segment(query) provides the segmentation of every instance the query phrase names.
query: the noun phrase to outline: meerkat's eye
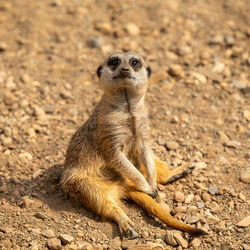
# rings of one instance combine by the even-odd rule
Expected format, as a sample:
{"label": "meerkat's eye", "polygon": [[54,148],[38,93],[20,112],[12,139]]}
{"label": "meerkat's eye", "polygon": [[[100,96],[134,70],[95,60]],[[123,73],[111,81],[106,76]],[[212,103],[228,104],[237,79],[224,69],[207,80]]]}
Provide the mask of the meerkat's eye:
{"label": "meerkat's eye", "polygon": [[140,60],[136,59],[137,58],[133,58],[130,60],[130,64],[134,69],[138,69],[141,68],[141,64]]}
{"label": "meerkat's eye", "polygon": [[118,67],[120,63],[120,59],[116,57],[114,58],[110,58],[107,64],[109,66],[113,68],[114,69]]}

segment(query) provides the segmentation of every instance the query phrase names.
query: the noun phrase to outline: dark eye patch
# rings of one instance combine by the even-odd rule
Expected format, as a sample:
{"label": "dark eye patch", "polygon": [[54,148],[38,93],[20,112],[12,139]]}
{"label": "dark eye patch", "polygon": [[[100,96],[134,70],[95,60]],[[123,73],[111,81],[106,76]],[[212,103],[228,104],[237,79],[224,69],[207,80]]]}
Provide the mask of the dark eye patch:
{"label": "dark eye patch", "polygon": [[119,66],[121,62],[120,58],[116,57],[113,57],[109,59],[107,63],[108,66],[113,70],[114,70]]}
{"label": "dark eye patch", "polygon": [[142,65],[140,60],[136,58],[132,58],[129,60],[129,64],[133,67],[134,70],[139,70],[140,69]]}

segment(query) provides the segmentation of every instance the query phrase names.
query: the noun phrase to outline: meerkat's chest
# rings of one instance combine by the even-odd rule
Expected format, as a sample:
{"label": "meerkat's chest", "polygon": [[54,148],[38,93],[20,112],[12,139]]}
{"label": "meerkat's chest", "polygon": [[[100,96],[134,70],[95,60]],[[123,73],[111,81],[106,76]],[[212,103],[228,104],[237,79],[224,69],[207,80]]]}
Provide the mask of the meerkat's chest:
{"label": "meerkat's chest", "polygon": [[125,153],[130,151],[132,149],[130,148],[136,147],[136,144],[140,143],[143,139],[146,132],[146,128],[145,130],[146,125],[143,121],[140,116],[135,115],[131,114],[126,114],[126,119],[122,122],[123,126],[123,133],[122,139],[121,141],[123,150]]}

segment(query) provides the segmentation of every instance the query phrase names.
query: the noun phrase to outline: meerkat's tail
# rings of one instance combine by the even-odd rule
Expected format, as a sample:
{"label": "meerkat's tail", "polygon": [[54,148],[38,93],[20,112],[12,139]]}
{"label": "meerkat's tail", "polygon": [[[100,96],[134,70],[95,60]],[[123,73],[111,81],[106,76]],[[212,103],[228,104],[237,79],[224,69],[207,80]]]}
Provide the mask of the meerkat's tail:
{"label": "meerkat's tail", "polygon": [[129,198],[136,202],[139,206],[146,210],[149,213],[155,216],[165,223],[169,226],[176,229],[189,233],[190,235],[197,236],[205,235],[207,234],[204,230],[193,227],[185,224],[181,222],[172,216],[159,204],[152,198],[148,195],[142,192],[136,191],[129,191]]}

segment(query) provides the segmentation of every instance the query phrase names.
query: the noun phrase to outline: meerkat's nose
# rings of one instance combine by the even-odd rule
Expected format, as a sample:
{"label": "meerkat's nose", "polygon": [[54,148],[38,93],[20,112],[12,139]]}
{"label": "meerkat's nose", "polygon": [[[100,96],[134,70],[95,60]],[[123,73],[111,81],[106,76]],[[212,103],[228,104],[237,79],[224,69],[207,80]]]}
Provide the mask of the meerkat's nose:
{"label": "meerkat's nose", "polygon": [[121,72],[125,72],[123,73],[128,72],[129,72],[129,68],[125,67],[123,67],[122,69],[121,67]]}

